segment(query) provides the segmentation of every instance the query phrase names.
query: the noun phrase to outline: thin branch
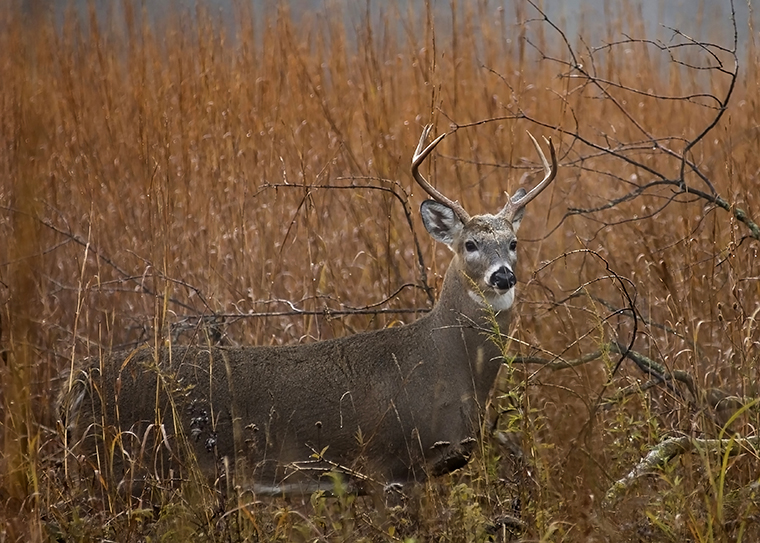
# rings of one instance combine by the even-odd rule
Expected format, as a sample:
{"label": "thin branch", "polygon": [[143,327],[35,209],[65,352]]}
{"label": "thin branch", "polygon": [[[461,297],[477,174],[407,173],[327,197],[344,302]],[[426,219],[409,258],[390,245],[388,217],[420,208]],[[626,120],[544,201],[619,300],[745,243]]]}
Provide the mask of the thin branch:
{"label": "thin branch", "polygon": [[402,192],[403,196],[391,187],[372,185],[313,185],[282,183],[266,183],[262,185],[261,190],[272,188],[279,189],[306,188],[310,190],[324,189],[329,190],[353,190],[360,189],[375,190],[388,193],[400,202],[408,226],[414,240],[417,263],[421,283],[429,302],[433,305],[435,301],[434,290],[428,283],[427,270],[422,253],[420,242],[413,225],[413,217],[409,202],[409,196],[399,182],[381,178],[368,176],[351,176],[349,177],[338,177],[337,180],[348,180],[353,181],[358,179],[379,181],[394,185]]}

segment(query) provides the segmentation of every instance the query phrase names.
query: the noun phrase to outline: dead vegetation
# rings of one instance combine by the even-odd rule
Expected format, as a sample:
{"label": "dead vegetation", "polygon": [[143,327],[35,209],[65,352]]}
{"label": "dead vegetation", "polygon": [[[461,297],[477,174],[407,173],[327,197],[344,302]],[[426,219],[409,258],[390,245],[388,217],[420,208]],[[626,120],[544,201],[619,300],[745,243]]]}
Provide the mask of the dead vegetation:
{"label": "dead vegetation", "polygon": [[[738,52],[730,20],[716,22],[725,35],[699,37],[670,32],[666,43],[643,36],[636,9],[609,23],[609,41],[591,45],[564,34],[560,21],[527,2],[506,13],[487,2],[414,10],[392,3],[375,13],[329,11],[292,17],[284,4],[255,14],[239,3],[234,35],[203,9],[155,22],[125,1],[118,18],[68,14],[62,24],[12,8],[0,13],[0,207],[0,398],[3,407],[0,500],[3,540],[446,541],[752,541],[758,539],[758,314],[760,310],[756,175],[760,171],[756,57],[752,43]],[[52,405],[62,374],[80,359],[143,343],[280,344],[313,341],[411,321],[429,308],[450,256],[423,233],[408,167],[423,124],[458,130],[442,143],[431,164],[431,179],[475,213],[497,209],[538,168],[525,130],[552,138],[559,149],[560,175],[520,227],[518,314],[496,400],[497,430],[466,469],[426,483],[392,505],[380,496],[314,496],[306,502],[267,500],[236,491],[222,500],[200,477],[172,489],[155,482],[150,506],[101,481],[70,478]]]}

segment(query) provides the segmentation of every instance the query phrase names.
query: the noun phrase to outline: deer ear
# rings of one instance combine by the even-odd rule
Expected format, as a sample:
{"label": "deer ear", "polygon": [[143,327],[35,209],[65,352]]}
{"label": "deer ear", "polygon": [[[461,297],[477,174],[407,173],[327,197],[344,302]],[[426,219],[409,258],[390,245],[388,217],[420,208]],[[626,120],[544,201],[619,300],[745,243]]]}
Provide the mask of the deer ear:
{"label": "deer ear", "polygon": [[[522,206],[516,210],[512,218],[512,228],[514,233],[516,233],[520,226],[522,219],[524,215],[525,208],[526,207]],[[519,188],[511,198],[511,202],[515,202],[522,198],[526,195],[526,190],[523,188]]]}
{"label": "deer ear", "polygon": [[524,214],[524,206],[513,211],[513,204],[526,195],[526,190],[520,187],[510,199],[507,193],[507,196],[509,200],[499,214],[499,216],[511,222],[512,229],[516,233],[519,227]]}
{"label": "deer ear", "polygon": [[461,220],[451,208],[446,205],[433,200],[426,200],[421,205],[420,210],[424,226],[434,239],[451,246],[455,238],[462,230],[464,225]]}

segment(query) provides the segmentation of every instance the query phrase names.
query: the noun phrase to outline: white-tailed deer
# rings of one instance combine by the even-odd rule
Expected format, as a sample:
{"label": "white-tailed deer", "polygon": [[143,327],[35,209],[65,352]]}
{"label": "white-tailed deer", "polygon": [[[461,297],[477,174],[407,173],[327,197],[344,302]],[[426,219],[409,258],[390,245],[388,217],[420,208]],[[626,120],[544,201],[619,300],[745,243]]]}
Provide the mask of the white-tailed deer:
{"label": "white-tailed deer", "polygon": [[520,189],[497,214],[469,216],[462,206],[434,189],[419,172],[420,165],[446,134],[424,147],[431,127],[425,127],[414,155],[411,168],[414,179],[433,199],[421,203],[422,223],[434,239],[446,244],[454,253],[437,303],[430,313],[411,324],[325,341],[283,347],[169,347],[122,352],[85,366],[72,376],[62,399],[61,414],[68,432],[69,450],[80,460],[80,473],[89,467],[118,482],[152,474],[160,478],[182,475],[184,467],[197,464],[211,479],[235,476],[236,484],[262,494],[305,493],[332,486],[328,473],[338,473],[359,491],[372,481],[387,484],[419,480],[453,470],[467,463],[480,428],[480,418],[503,359],[502,349],[493,341],[495,327],[506,333],[515,296],[516,235],[525,207],[555,178],[557,165],[554,147],[548,139],[551,165],[531,135],[544,167],[546,177],[528,193]]}

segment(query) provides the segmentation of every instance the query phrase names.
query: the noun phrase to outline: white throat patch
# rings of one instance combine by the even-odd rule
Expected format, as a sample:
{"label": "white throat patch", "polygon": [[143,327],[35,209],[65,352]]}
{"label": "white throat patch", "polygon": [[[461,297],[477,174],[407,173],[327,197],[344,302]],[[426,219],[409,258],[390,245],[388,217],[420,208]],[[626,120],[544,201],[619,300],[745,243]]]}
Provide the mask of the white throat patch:
{"label": "white throat patch", "polygon": [[468,290],[469,295],[475,302],[484,307],[489,304],[495,312],[498,312],[510,309],[514,305],[516,287],[513,287],[504,293],[499,295],[493,295],[485,294],[485,296],[471,290]]}

